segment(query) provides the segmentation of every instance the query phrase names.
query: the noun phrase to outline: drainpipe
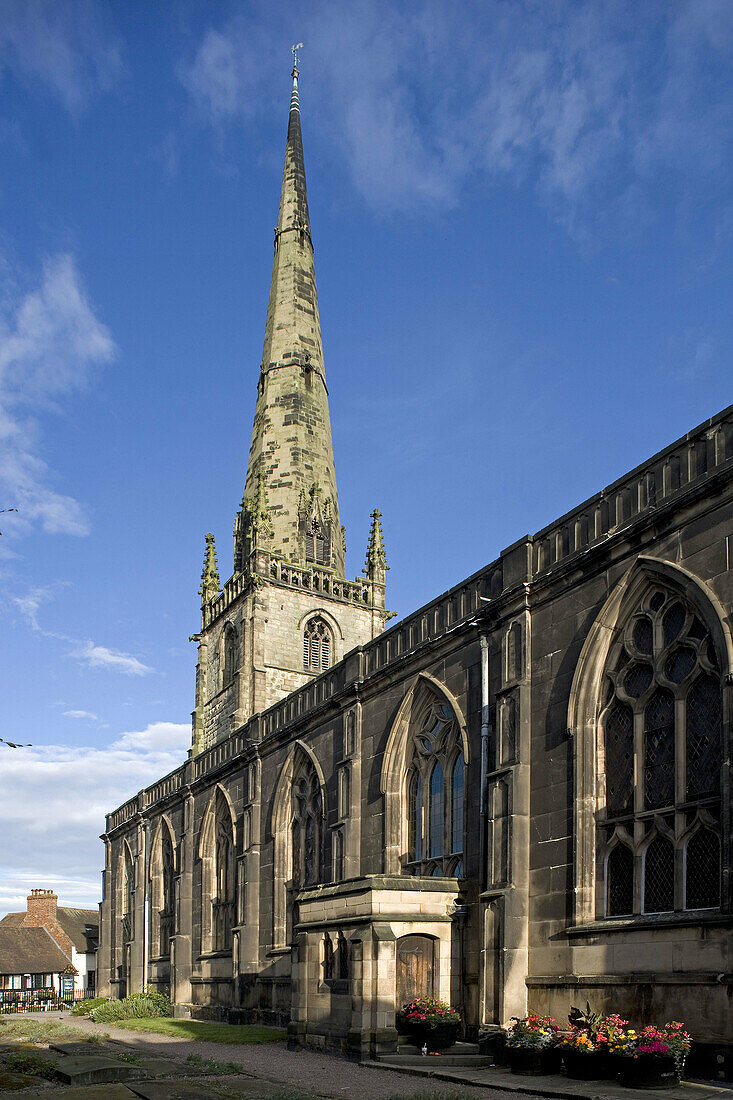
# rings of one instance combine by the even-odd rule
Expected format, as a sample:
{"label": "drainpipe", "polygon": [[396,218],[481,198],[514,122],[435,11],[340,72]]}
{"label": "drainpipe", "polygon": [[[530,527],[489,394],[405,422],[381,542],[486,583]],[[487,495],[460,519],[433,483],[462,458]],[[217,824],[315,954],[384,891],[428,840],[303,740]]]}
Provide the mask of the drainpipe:
{"label": "drainpipe", "polygon": [[487,632],[481,631],[479,637],[481,652],[481,741],[480,796],[480,819],[481,831],[480,854],[481,862],[479,880],[481,889],[486,888],[486,871],[487,805],[487,786],[489,739],[489,643]]}
{"label": "drainpipe", "polygon": [[144,911],[143,918],[142,973],[142,986],[143,992],[147,993],[148,989],[149,947],[150,914],[150,871],[149,848],[149,823],[146,819],[143,825],[144,855],[144,881],[143,886],[144,890],[143,905]]}

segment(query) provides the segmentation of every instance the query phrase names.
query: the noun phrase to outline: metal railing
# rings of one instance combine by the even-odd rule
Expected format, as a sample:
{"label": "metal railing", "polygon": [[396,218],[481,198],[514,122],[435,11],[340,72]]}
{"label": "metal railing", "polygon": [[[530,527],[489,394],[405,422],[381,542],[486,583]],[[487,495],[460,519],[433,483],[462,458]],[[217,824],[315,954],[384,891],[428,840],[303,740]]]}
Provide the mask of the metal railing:
{"label": "metal railing", "polygon": [[0,989],[0,1015],[19,1013],[35,1013],[49,1011],[56,1011],[66,1008],[70,1008],[79,1001],[94,997],[96,995],[94,987],[82,988],[76,988],[72,991],[62,993],[50,987],[45,987],[34,989]]}

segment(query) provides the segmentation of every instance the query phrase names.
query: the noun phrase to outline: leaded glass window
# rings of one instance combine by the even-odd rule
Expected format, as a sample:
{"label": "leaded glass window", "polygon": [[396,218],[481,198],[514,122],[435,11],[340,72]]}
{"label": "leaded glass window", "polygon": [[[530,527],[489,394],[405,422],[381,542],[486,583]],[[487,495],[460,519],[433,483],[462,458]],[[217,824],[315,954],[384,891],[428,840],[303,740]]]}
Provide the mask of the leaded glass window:
{"label": "leaded glass window", "polygon": [[407,873],[428,876],[463,875],[465,761],[461,745],[459,729],[452,708],[432,695],[418,711],[417,720],[411,729],[408,750],[409,765],[405,788],[407,837],[405,867]]}
{"label": "leaded glass window", "polygon": [[605,674],[600,722],[605,766],[605,798],[598,824],[599,866],[604,867],[603,904],[605,916],[618,917],[640,912],[661,913],[684,909],[713,908],[720,906],[720,801],[722,754],[722,679],[714,638],[699,612],[686,598],[660,585],[653,586],[627,618],[609,652]]}
{"label": "leaded glass window", "polygon": [[310,762],[304,763],[300,773],[293,784],[291,833],[292,837],[292,887],[297,891],[321,881],[321,851],[323,812],[321,788],[316,770]]}

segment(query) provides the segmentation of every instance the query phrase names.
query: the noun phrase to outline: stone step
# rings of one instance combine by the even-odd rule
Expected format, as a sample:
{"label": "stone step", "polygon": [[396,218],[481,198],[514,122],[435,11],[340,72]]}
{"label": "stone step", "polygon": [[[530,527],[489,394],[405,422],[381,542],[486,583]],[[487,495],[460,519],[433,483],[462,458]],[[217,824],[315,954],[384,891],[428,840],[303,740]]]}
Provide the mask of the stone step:
{"label": "stone step", "polygon": [[[479,1054],[479,1048],[477,1043],[462,1042],[458,1042],[441,1052],[442,1056],[450,1055],[473,1056]],[[399,1056],[415,1054],[421,1055],[421,1048],[409,1042],[405,1041],[404,1037],[400,1037],[396,1053]]]}
{"label": "stone step", "polygon": [[476,1053],[470,1054],[457,1054],[450,1052],[422,1056],[414,1047],[411,1053],[401,1052],[389,1055],[382,1055],[379,1059],[380,1064],[390,1065],[396,1068],[418,1067],[422,1069],[444,1067],[463,1067],[469,1069],[492,1066],[493,1058]]}

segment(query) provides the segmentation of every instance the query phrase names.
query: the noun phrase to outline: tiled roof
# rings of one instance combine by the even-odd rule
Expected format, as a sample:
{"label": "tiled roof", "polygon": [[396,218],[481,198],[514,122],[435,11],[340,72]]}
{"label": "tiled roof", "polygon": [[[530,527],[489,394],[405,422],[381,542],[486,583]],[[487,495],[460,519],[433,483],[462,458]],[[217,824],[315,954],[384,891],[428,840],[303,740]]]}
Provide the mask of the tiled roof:
{"label": "tiled roof", "polygon": [[3,920],[0,924],[0,974],[53,973],[58,973],[70,969],[70,960],[59,948],[45,929],[18,927]]}
{"label": "tiled roof", "polygon": [[[57,907],[57,923],[70,939],[78,953],[86,953],[96,951],[98,944],[98,936],[99,914],[97,909],[88,910],[63,907]],[[26,912],[10,913],[0,920],[0,929],[4,927],[22,927]]]}
{"label": "tiled roof", "polygon": [[98,946],[99,930],[99,910],[89,910],[60,907],[57,910],[57,922],[62,929],[69,937],[79,953],[94,952]]}

